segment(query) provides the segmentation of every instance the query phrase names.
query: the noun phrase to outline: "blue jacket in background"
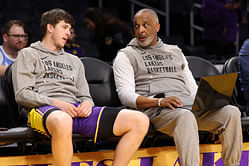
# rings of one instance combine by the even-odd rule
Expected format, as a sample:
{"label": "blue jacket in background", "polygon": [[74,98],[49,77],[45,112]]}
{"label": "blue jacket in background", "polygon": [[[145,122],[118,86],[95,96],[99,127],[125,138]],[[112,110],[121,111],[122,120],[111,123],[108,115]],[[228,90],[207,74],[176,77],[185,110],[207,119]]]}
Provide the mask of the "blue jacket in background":
{"label": "blue jacket in background", "polygon": [[238,64],[239,74],[239,78],[241,89],[242,92],[245,100],[247,103],[249,100],[249,39],[247,39],[243,44],[239,52]]}

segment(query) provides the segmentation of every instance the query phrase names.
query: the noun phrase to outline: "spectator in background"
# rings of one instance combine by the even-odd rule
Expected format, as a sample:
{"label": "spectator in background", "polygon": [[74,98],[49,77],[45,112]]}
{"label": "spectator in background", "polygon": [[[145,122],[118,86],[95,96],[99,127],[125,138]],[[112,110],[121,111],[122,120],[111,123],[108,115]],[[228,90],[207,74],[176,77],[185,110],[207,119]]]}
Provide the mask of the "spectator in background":
{"label": "spectator in background", "polygon": [[84,14],[84,21],[89,29],[92,30],[95,34],[95,38],[97,46],[99,51],[100,57],[100,59],[111,63],[116,56],[118,50],[125,47],[132,38],[133,36],[132,29],[126,24],[120,20],[115,18],[104,12],[101,9],[97,8],[88,8]]}
{"label": "spectator in background", "polygon": [[236,54],[236,50],[235,46],[236,36],[238,32],[238,25],[241,14],[240,1],[234,0],[202,0],[202,15],[203,19],[204,27],[203,37],[206,48],[208,54],[213,54],[217,55],[217,59],[222,60],[227,59],[231,56],[233,56]]}
{"label": "spectator in background", "polygon": [[65,51],[74,55],[78,56],[79,58],[82,57],[83,57],[83,51],[80,45],[78,44],[76,44],[77,34],[76,36],[75,29],[73,28],[71,28],[70,31],[71,34],[68,39],[67,42],[64,47]]}
{"label": "spectator in background", "polygon": [[240,49],[239,53],[240,57],[242,55],[249,55],[249,39],[245,40]]}
{"label": "spectator in background", "polygon": [[9,65],[14,62],[18,54],[18,51],[27,46],[28,42],[28,34],[29,33],[25,32],[24,24],[21,21],[17,20],[11,20],[9,21],[3,25],[1,33],[2,33],[3,43],[0,47],[0,75],[2,78],[8,66]]}
{"label": "spectator in background", "polygon": [[26,46],[25,47],[31,46],[30,45],[32,41],[32,35],[30,29],[30,28],[25,25],[24,26],[24,32],[26,36],[25,35],[26,38],[25,43],[26,41]]}
{"label": "spectator in background", "polygon": [[245,40],[239,51],[238,64],[239,77],[240,89],[243,96],[241,99],[242,104],[244,102],[246,106],[245,109],[246,113],[249,114],[249,79],[249,39]]}

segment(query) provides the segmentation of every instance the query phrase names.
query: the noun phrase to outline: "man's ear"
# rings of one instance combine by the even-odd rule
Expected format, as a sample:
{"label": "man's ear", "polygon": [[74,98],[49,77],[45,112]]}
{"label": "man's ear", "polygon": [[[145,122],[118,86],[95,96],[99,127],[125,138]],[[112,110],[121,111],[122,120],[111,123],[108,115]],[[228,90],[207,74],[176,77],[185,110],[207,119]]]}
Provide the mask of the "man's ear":
{"label": "man's ear", "polygon": [[8,38],[8,36],[5,32],[2,36],[4,42],[7,42]]}
{"label": "man's ear", "polygon": [[160,28],[160,24],[157,24],[156,29],[157,32],[159,32]]}
{"label": "man's ear", "polygon": [[51,33],[52,32],[54,28],[52,24],[47,24],[47,31]]}

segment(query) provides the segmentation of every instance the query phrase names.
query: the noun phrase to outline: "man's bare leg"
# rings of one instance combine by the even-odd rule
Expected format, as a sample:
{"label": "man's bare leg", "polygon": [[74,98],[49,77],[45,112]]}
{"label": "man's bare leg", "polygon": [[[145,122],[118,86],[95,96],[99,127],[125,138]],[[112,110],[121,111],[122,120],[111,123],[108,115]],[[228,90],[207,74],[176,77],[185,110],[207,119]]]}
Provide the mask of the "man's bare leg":
{"label": "man's bare leg", "polygon": [[139,147],[144,138],[144,137],[147,133],[149,125],[149,119],[146,115],[141,112],[131,110],[123,109],[118,115],[116,119],[114,124],[113,131],[114,135],[118,136],[122,136],[115,150],[113,165],[114,166],[127,166],[129,162]]}
{"label": "man's bare leg", "polygon": [[71,166],[72,158],[73,154],[72,137],[72,119],[69,114],[66,113],[61,111],[55,111],[51,113],[50,113],[46,121],[46,125],[49,132],[52,137],[52,142],[51,142],[53,158],[54,158],[54,162],[55,166]]}

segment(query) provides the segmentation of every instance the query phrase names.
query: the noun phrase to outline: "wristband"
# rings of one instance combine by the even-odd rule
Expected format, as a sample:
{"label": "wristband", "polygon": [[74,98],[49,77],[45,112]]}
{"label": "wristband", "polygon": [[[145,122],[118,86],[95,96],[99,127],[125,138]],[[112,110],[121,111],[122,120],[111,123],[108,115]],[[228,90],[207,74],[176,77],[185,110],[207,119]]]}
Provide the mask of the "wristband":
{"label": "wristband", "polygon": [[158,106],[161,107],[161,100],[164,98],[159,98],[158,102]]}

